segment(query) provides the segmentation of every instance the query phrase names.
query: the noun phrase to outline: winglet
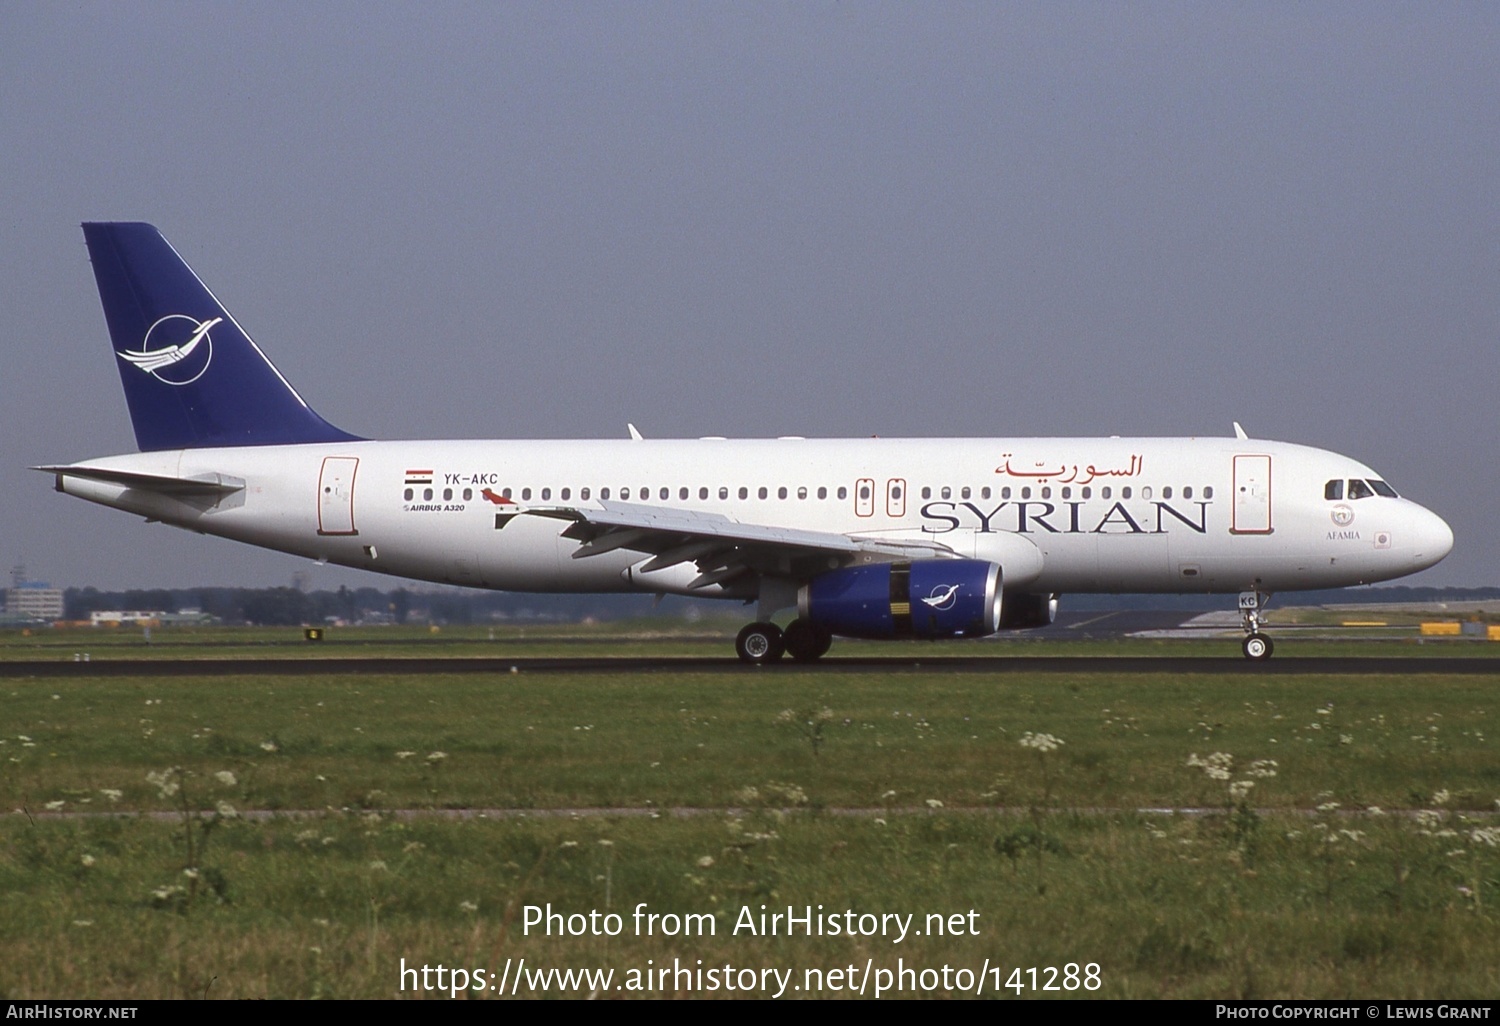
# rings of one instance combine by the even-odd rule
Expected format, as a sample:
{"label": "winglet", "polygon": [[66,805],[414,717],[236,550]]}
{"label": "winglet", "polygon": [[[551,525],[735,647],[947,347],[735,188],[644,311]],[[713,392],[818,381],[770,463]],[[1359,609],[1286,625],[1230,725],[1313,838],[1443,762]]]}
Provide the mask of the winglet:
{"label": "winglet", "polygon": [[1243,440],[1248,439],[1248,436],[1238,421],[1234,421],[1233,425],[1235,433],[1235,438]]}
{"label": "winglet", "polygon": [[643,440],[643,437],[634,424],[627,422],[627,426],[631,440],[636,441]]}

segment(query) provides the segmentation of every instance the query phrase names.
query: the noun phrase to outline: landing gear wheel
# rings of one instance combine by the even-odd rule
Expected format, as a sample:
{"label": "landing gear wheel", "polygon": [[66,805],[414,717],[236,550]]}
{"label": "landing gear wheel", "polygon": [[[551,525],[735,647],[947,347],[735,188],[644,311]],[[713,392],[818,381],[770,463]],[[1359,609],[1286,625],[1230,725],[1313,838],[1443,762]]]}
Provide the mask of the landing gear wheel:
{"label": "landing gear wheel", "polygon": [[1258,633],[1252,633],[1243,640],[1242,647],[1245,657],[1252,661],[1264,661],[1269,659],[1273,653],[1274,647],[1272,640],[1266,635]]}
{"label": "landing gear wheel", "polygon": [[780,659],[784,651],[783,635],[781,630],[772,623],[758,622],[747,625],[741,630],[736,640],[736,651],[740,660],[748,664],[759,664],[772,663]]}
{"label": "landing gear wheel", "polygon": [[785,651],[794,661],[806,663],[815,661],[823,656],[831,648],[832,634],[824,628],[814,625],[803,619],[797,619],[788,625],[783,635]]}

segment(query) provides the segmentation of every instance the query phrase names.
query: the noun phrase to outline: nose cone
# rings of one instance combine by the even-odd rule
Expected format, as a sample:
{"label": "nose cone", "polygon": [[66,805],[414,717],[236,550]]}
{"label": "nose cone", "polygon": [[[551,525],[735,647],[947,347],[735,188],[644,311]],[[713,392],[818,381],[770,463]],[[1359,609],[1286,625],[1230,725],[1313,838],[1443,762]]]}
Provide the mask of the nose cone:
{"label": "nose cone", "polygon": [[1412,529],[1412,572],[1430,567],[1439,562],[1451,552],[1454,542],[1454,536],[1451,528],[1441,517],[1423,507],[1416,507]]}

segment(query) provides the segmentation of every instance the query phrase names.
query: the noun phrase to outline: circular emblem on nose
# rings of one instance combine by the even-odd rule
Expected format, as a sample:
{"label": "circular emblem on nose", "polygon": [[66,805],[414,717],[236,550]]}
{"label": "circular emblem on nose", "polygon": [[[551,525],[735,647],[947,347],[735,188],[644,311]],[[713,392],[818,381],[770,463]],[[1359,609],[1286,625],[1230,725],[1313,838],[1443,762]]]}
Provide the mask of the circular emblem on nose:
{"label": "circular emblem on nose", "polygon": [[1341,527],[1350,525],[1354,519],[1354,511],[1347,505],[1341,504],[1334,507],[1330,512],[1331,519],[1334,524]]}

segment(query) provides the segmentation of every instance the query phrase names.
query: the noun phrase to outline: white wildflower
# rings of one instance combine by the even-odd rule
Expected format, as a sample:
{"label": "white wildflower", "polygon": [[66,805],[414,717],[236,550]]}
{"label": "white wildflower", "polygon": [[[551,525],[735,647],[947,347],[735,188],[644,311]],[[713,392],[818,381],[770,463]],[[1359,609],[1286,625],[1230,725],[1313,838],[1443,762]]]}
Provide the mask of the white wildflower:
{"label": "white wildflower", "polygon": [[715,864],[715,859],[710,855],[703,855],[696,861],[696,865],[700,868],[712,868]]}
{"label": "white wildflower", "polygon": [[377,859],[372,861],[368,864],[368,868],[373,871],[382,872],[387,871],[388,868],[386,863],[383,860]]}
{"label": "white wildflower", "polygon": [[120,800],[123,795],[123,791],[116,789],[101,789],[99,793],[112,803]]}
{"label": "white wildflower", "polygon": [[437,763],[447,758],[448,756],[446,752],[438,751],[434,751],[429,753],[425,760],[429,763]]}
{"label": "white wildflower", "polygon": [[395,755],[398,760],[404,760],[412,757],[416,755],[416,751],[405,750],[396,752]]}
{"label": "white wildflower", "polygon": [[1447,805],[1452,797],[1451,792],[1446,789],[1442,789],[1433,794],[1432,799],[1433,804],[1440,806]]}
{"label": "white wildflower", "polygon": [[264,752],[273,753],[278,751],[278,746],[275,742],[268,740],[260,742],[259,746]]}
{"label": "white wildflower", "polygon": [[460,910],[469,913],[476,913],[479,907],[477,903],[467,900],[460,903],[459,906]]}
{"label": "white wildflower", "polygon": [[237,818],[239,815],[236,808],[230,802],[222,800],[216,803],[216,811],[221,818],[228,819]]}
{"label": "white wildflower", "polygon": [[1246,799],[1251,791],[1255,786],[1255,782],[1249,779],[1237,781],[1229,785],[1229,795],[1232,800],[1237,801],[1242,801]]}
{"label": "white wildflower", "polygon": [[183,875],[191,880],[198,880],[200,877],[200,871],[195,867],[188,867],[183,870]]}
{"label": "white wildflower", "polygon": [[1020,746],[1034,749],[1041,753],[1053,752],[1066,742],[1048,733],[1035,734],[1027,731],[1018,742]]}
{"label": "white wildflower", "polygon": [[1471,831],[1470,836],[1471,842],[1477,845],[1482,844],[1492,847],[1500,847],[1500,827],[1490,827],[1486,828],[1477,828]]}
{"label": "white wildflower", "polygon": [[1340,808],[1340,803],[1331,801],[1325,802],[1317,806],[1317,811],[1327,814],[1335,811]]}
{"label": "white wildflower", "polygon": [[63,809],[66,803],[65,800],[56,800],[45,803],[45,809],[49,811],[59,811]]}
{"label": "white wildflower", "polygon": [[1276,760],[1266,759],[1252,761],[1247,771],[1248,776],[1265,779],[1274,778],[1277,774],[1278,764]]}
{"label": "white wildflower", "polygon": [[609,839],[598,839],[597,844],[602,847],[613,847],[615,842]]}
{"label": "white wildflower", "polygon": [[944,807],[944,803],[940,800],[933,798],[925,799],[925,803],[929,809],[940,809]]}
{"label": "white wildflower", "polygon": [[84,853],[81,857],[81,862],[84,867],[91,867],[95,865],[97,860],[94,856],[88,853]]}
{"label": "white wildflower", "polygon": [[237,783],[237,779],[234,773],[228,770],[221,770],[214,774],[216,780],[221,784],[225,786],[235,786]]}

